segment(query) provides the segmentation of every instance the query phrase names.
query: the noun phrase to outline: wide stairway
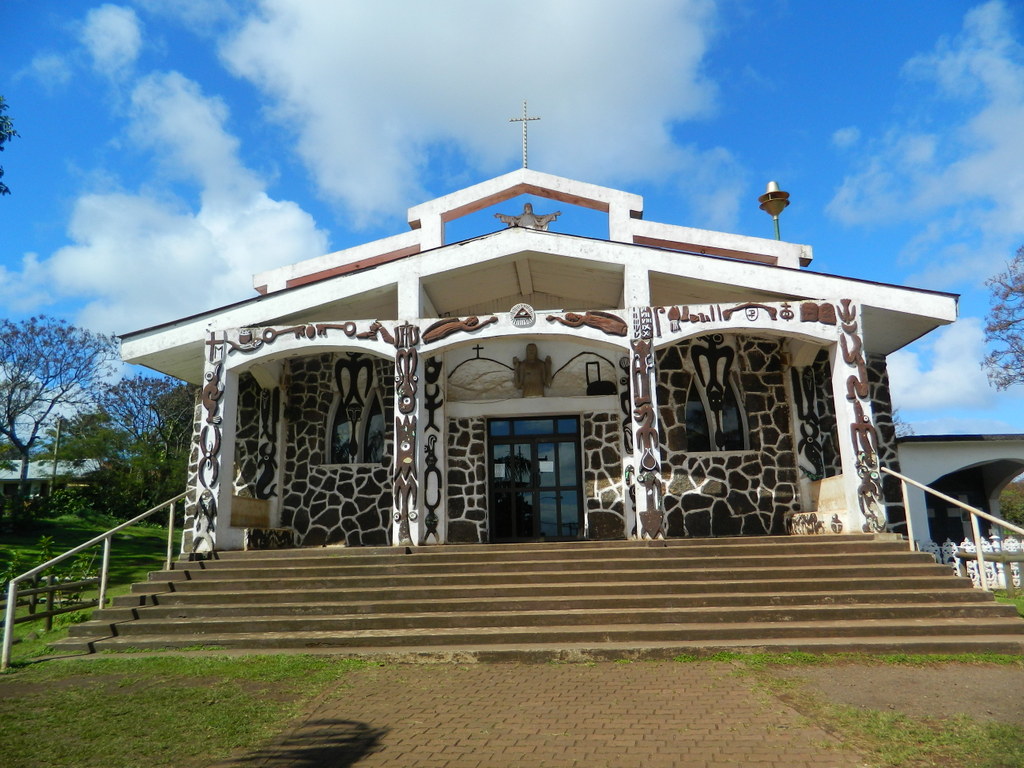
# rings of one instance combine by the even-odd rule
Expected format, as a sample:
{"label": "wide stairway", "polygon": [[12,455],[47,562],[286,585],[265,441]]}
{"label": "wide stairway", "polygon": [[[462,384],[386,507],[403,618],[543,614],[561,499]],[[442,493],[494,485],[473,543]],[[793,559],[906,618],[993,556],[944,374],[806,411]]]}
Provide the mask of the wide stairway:
{"label": "wide stairway", "polygon": [[61,648],[99,651],[201,647],[260,651],[294,649],[408,659],[544,660],[602,658],[653,658],[727,650],[756,650],[825,652],[1024,653],[1024,620],[925,554],[907,552],[905,542],[864,535],[709,539],[659,542],[587,542],[404,548],[334,548],[220,553],[217,560],[176,563],[171,571],[158,572],[85,623],[74,626]]}

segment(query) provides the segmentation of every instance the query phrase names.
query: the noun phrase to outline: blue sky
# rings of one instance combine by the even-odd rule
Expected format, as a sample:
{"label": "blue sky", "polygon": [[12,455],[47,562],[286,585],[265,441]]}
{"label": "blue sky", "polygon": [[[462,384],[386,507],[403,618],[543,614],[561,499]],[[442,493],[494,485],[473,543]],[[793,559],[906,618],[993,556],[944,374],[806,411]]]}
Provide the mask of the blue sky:
{"label": "blue sky", "polygon": [[1024,238],[1024,5],[1008,2],[754,0],[606,0],[375,2],[179,0],[2,0],[0,86],[19,134],[0,157],[12,195],[0,199],[0,314],[14,319],[46,312],[98,330],[121,333],[249,297],[253,273],[405,230],[405,208],[520,166],[519,126],[508,122],[529,99],[531,168],[642,194],[647,219],[770,237],[772,224],[755,199],[774,178],[793,196],[781,219],[782,238],[814,246],[813,270],[962,294],[959,322],[890,357],[895,403],[917,433],[1024,431],[1024,391],[995,392],[980,369],[988,277],[1003,269]]}

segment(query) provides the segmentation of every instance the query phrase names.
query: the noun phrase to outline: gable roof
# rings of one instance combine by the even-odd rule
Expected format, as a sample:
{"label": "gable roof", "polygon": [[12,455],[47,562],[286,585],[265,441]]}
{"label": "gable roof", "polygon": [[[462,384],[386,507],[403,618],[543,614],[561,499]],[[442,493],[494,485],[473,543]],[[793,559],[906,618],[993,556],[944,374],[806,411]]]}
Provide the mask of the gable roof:
{"label": "gable roof", "polygon": [[[887,354],[956,317],[956,295],[829,275],[804,269],[812,257],[810,246],[643,221],[643,200],[640,196],[522,169],[408,209],[411,231],[256,275],[254,281],[261,296],[122,336],[123,359],[193,382],[201,380],[204,342],[209,330],[300,322],[398,318],[400,287],[415,279],[421,315],[429,318],[501,312],[522,301],[544,310],[613,309],[625,307],[626,270],[646,269],[652,305],[703,304],[741,300],[778,301],[849,298],[864,305],[864,336],[871,352]],[[528,193],[608,212],[608,240],[514,227],[456,243],[444,244],[444,223],[524,193]]]}

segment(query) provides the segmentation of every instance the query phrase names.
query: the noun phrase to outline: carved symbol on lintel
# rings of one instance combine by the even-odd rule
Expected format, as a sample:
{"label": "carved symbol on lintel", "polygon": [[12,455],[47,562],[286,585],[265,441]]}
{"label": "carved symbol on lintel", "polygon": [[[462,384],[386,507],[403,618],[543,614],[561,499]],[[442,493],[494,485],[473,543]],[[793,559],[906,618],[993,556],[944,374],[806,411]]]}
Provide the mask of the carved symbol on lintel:
{"label": "carved symbol on lintel", "polygon": [[534,325],[536,321],[536,314],[534,309],[531,305],[524,303],[519,303],[512,307],[509,314],[512,324],[517,327],[529,327]]}

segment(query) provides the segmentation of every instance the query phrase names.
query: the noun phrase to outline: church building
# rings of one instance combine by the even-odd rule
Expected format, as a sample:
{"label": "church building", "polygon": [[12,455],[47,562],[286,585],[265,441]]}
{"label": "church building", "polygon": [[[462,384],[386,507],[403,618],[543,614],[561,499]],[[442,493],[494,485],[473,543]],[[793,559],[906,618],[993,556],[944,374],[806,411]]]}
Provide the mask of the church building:
{"label": "church building", "polygon": [[[640,539],[902,531],[904,515],[899,483],[879,469],[898,469],[885,357],[956,317],[957,296],[813,272],[810,246],[647,221],[640,196],[524,168],[409,208],[407,232],[255,275],[253,299],[125,335],[123,359],[201,386],[190,471],[184,553],[282,546],[432,546],[526,541]],[[559,231],[559,207],[580,206],[607,218],[606,238]],[[446,240],[446,224],[497,205],[495,232],[455,242]]]}

